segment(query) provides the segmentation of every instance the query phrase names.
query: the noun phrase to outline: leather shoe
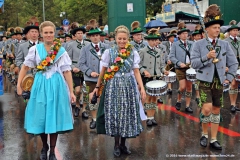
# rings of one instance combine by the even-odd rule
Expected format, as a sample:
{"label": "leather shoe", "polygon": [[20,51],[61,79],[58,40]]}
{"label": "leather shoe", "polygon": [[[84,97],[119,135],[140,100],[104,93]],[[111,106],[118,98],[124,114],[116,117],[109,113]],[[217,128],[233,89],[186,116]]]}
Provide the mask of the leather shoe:
{"label": "leather shoe", "polygon": [[158,103],[163,103],[163,101],[160,97],[158,100]]}
{"label": "leather shoe", "polygon": [[88,119],[89,116],[87,112],[85,111],[83,112],[82,113],[82,117]]}
{"label": "leather shoe", "polygon": [[76,106],[74,110],[74,116],[77,117],[79,116],[80,108]]}
{"label": "leather shoe", "polygon": [[185,112],[189,113],[193,113],[193,111],[191,107],[187,107],[186,109],[185,107]]}
{"label": "leather shoe", "polygon": [[57,160],[55,154],[56,153],[50,153],[49,158],[49,160]]}
{"label": "leather shoe", "polygon": [[47,153],[49,149],[48,145],[45,149],[44,146],[41,151],[40,158],[40,160],[47,160]]}
{"label": "leather shoe", "polygon": [[222,147],[218,141],[214,141],[216,142],[210,143],[210,147],[217,150],[222,150]]}
{"label": "leather shoe", "polygon": [[172,89],[168,89],[167,92],[168,94],[172,95]]}
{"label": "leather shoe", "polygon": [[121,155],[120,147],[119,146],[115,146],[114,149],[114,155],[118,157]]}
{"label": "leather shoe", "polygon": [[230,109],[232,113],[235,113],[236,111],[236,107],[233,105],[230,106],[231,109]]}
{"label": "leather shoe", "polygon": [[146,122],[147,126],[152,126],[153,125],[151,120],[149,119],[148,118]]}
{"label": "leather shoe", "polygon": [[157,123],[155,119],[150,120],[152,121],[152,125],[157,125]]}
{"label": "leather shoe", "polygon": [[204,136],[203,135],[200,139],[200,145],[203,147],[207,147],[208,138],[207,138]]}
{"label": "leather shoe", "polygon": [[122,153],[130,155],[131,153],[131,151],[126,148],[128,147],[120,145],[120,150]]}
{"label": "leather shoe", "polygon": [[96,127],[96,121],[92,120],[92,122],[90,122],[90,129],[95,129]]}
{"label": "leather shoe", "polygon": [[240,111],[240,108],[236,107],[235,106],[236,111]]}
{"label": "leather shoe", "polygon": [[177,102],[175,106],[176,109],[179,110],[181,109],[181,103],[179,102]]}

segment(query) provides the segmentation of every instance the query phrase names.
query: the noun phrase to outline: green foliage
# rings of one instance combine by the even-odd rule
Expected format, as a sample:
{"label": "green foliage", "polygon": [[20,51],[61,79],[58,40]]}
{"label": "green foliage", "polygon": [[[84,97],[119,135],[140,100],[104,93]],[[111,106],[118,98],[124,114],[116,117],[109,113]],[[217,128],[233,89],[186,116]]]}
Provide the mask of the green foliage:
{"label": "green foliage", "polygon": [[147,15],[152,16],[156,16],[157,13],[161,13],[162,9],[162,5],[164,1],[165,3],[165,0],[146,0],[146,7]]}
{"label": "green foliage", "polygon": [[[60,26],[63,19],[68,18],[72,22],[76,21],[84,25],[92,18],[99,20],[100,24],[103,23],[103,25],[107,23],[107,0],[90,0],[92,1],[86,0],[44,0],[45,4],[45,19],[53,22],[58,26]],[[30,17],[34,16],[38,17],[40,24],[43,20],[43,0],[5,0],[4,9],[4,13],[0,14],[0,25],[2,25],[6,28],[11,27],[17,27],[15,26],[25,27],[25,23],[29,20]],[[60,12],[64,12],[67,14],[60,17]]]}

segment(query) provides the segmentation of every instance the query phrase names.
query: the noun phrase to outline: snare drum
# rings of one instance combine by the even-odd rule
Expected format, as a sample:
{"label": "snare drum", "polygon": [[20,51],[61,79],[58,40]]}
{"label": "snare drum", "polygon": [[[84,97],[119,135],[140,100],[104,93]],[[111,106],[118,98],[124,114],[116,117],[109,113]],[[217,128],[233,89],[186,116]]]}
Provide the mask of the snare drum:
{"label": "snare drum", "polygon": [[158,96],[165,95],[167,92],[167,83],[165,81],[159,80],[153,80],[155,81],[151,81],[147,83],[146,84],[146,93],[151,96]]}
{"label": "snare drum", "polygon": [[191,68],[187,70],[186,73],[186,78],[187,80],[192,82],[196,81],[196,73],[195,69]]}
{"label": "snare drum", "polygon": [[229,83],[223,83],[223,92],[228,92],[230,90],[230,86]]}
{"label": "snare drum", "polygon": [[239,82],[240,80],[240,69],[237,70],[237,76],[236,74],[235,80]]}
{"label": "snare drum", "polygon": [[164,78],[163,78],[166,83],[172,83],[176,81],[176,74],[177,73],[173,72],[170,71],[168,76],[164,76]]}

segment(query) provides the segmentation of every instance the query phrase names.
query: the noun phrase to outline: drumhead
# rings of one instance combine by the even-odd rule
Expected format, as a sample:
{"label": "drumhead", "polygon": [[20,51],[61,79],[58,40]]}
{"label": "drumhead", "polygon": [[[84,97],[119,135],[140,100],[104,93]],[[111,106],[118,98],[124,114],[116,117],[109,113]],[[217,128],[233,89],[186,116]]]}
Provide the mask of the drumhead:
{"label": "drumhead", "polygon": [[155,81],[151,81],[147,83],[146,82],[146,87],[151,88],[161,88],[167,85],[168,84],[164,81],[160,80],[153,80]]}
{"label": "drumhead", "polygon": [[238,69],[236,73],[239,75],[240,75],[240,69]]}
{"label": "drumhead", "polygon": [[176,76],[176,73],[171,71],[169,71],[169,76],[168,74],[169,77],[174,76]]}
{"label": "drumhead", "polygon": [[187,70],[186,73],[189,74],[196,74],[196,73],[195,69],[191,68]]}

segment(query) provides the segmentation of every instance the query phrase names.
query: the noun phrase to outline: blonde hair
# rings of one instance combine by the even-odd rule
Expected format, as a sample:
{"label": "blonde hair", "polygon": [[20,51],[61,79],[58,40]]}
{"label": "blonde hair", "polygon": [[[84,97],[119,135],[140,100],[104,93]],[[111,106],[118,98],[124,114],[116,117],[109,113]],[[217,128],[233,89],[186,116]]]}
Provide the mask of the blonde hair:
{"label": "blonde hair", "polygon": [[40,32],[42,32],[44,27],[46,27],[50,26],[54,28],[54,32],[56,32],[56,26],[50,21],[45,21],[41,23],[39,27]]}
{"label": "blonde hair", "polygon": [[126,33],[128,36],[129,38],[129,30],[126,26],[122,25],[121,25],[117,27],[114,32],[115,32],[115,36],[117,36],[118,33]]}

